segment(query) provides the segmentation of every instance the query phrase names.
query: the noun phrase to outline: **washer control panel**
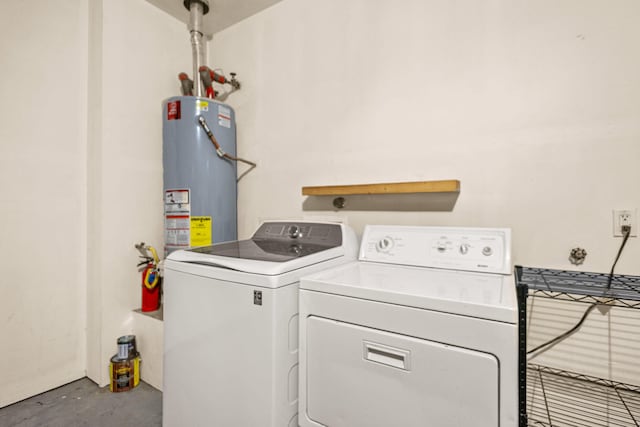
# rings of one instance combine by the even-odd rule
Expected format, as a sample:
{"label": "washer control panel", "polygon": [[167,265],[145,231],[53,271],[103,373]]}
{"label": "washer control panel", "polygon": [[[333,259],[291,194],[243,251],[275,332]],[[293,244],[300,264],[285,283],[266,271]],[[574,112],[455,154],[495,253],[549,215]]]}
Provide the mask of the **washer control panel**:
{"label": "washer control panel", "polygon": [[499,228],[488,228],[385,226],[372,225],[365,228],[360,249],[360,260],[405,265],[442,268],[456,270],[488,272],[492,273],[511,274],[511,229]]}

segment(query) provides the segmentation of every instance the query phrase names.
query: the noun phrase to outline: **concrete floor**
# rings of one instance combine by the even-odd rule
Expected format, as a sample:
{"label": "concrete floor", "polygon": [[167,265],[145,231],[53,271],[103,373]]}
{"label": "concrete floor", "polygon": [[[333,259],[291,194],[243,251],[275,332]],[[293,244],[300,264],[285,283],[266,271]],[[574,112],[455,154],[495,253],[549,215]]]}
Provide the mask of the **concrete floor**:
{"label": "concrete floor", "polygon": [[82,426],[101,427],[117,426],[122,427],[143,427],[162,426],[162,393],[142,381],[135,389],[126,392],[114,393],[110,392],[108,387],[100,388],[87,377],[74,382],[14,404],[0,409],[0,426],[25,427],[39,427],[43,426],[60,427],[78,427]]}

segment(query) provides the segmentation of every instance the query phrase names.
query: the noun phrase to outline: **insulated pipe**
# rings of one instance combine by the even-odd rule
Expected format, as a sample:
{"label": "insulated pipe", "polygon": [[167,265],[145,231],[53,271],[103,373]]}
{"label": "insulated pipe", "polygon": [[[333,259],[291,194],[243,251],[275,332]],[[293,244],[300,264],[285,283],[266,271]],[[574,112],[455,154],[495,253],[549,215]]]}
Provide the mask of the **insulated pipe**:
{"label": "insulated pipe", "polygon": [[202,97],[203,93],[201,79],[194,77],[199,76],[199,68],[204,62],[203,35],[202,25],[203,17],[209,10],[208,0],[184,0],[183,4],[190,12],[190,19],[189,24],[190,38],[192,46],[193,64],[193,71],[195,90],[194,96]]}
{"label": "insulated pipe", "polygon": [[186,73],[179,73],[178,77],[181,84],[181,89],[182,95],[187,96],[193,96],[193,82],[188,76]]}

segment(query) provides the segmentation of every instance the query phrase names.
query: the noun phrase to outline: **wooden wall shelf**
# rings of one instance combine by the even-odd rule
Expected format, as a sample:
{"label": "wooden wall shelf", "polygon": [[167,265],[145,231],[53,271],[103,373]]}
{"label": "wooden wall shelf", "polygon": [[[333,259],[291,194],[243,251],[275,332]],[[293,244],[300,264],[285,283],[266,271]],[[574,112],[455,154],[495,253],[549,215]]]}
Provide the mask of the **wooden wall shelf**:
{"label": "wooden wall shelf", "polygon": [[442,180],[440,181],[429,181],[369,184],[351,185],[315,186],[302,187],[302,195],[309,196],[303,204],[303,210],[353,210],[402,211],[452,211],[460,191],[460,180]]}
{"label": "wooden wall shelf", "polygon": [[440,181],[430,181],[372,184],[348,185],[326,186],[302,187],[302,195],[313,196],[331,196],[348,195],[379,194],[394,194],[421,193],[460,192],[460,180],[442,180]]}

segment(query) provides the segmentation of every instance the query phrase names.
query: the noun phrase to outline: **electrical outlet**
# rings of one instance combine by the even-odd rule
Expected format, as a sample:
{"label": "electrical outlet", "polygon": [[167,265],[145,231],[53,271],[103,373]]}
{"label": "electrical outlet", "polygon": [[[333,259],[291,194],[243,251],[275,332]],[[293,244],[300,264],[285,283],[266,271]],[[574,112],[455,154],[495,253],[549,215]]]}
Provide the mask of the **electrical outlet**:
{"label": "electrical outlet", "polygon": [[627,225],[631,227],[631,232],[630,236],[635,237],[637,236],[638,229],[637,220],[637,208],[632,210],[613,210],[613,234],[615,237],[619,237],[623,236],[622,230],[622,226]]}

